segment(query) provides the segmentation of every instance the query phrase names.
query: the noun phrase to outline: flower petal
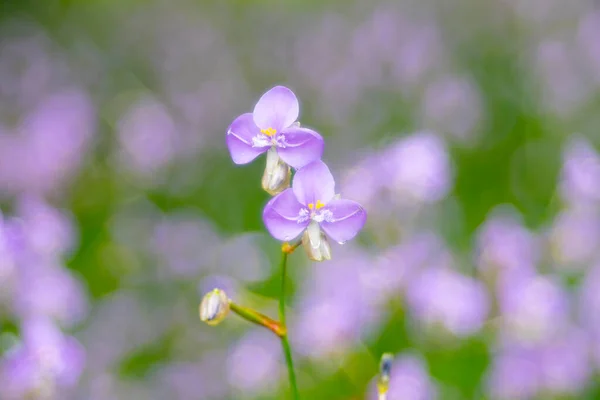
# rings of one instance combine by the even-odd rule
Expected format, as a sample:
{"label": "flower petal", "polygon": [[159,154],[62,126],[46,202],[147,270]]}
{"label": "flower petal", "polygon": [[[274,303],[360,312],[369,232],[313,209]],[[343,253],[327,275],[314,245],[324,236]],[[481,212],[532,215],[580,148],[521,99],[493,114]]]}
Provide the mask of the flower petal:
{"label": "flower petal", "polygon": [[253,160],[259,155],[268,150],[269,147],[253,147],[253,138],[261,135],[259,129],[255,124],[251,113],[245,113],[235,119],[230,126],[227,132],[226,139],[227,145],[234,163],[239,164],[245,164]]}
{"label": "flower petal", "polygon": [[313,161],[321,159],[324,147],[324,140],[318,133],[310,129],[294,126],[285,129],[282,133],[284,137],[283,145],[278,146],[277,150],[282,160],[291,166],[297,169],[302,167]]}
{"label": "flower petal", "polygon": [[299,113],[299,103],[294,93],[288,88],[281,86],[277,86],[264,93],[255,106],[253,113],[254,123],[261,129],[267,129],[272,128],[279,132],[293,124],[297,120]]}
{"label": "flower petal", "polygon": [[300,212],[303,207],[297,200],[291,188],[286,190],[272,198],[265,207],[263,213],[263,220],[268,231],[276,239],[284,241],[288,241],[293,239],[303,232],[310,222],[310,218],[299,219]]}
{"label": "flower petal", "polygon": [[326,204],[335,196],[335,181],[327,165],[319,160],[311,163],[298,170],[294,177],[292,187],[298,201],[306,206],[310,203],[316,204],[318,200]]}
{"label": "flower petal", "polygon": [[341,199],[332,201],[324,208],[333,214],[332,218],[321,222],[321,227],[326,234],[332,239],[340,243],[342,243],[353,238],[362,228],[366,221],[367,214],[365,209],[358,203],[350,200]]}

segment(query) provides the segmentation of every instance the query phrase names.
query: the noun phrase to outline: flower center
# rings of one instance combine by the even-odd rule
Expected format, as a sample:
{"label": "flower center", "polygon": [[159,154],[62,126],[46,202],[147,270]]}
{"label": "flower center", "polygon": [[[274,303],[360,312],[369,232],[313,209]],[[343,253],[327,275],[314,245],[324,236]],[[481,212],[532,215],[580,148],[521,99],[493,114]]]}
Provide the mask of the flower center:
{"label": "flower center", "polygon": [[310,210],[316,209],[317,210],[318,210],[326,205],[320,200],[317,200],[316,205],[313,203],[309,203],[308,206]]}
{"label": "flower center", "polygon": [[324,221],[331,222],[333,219],[333,213],[327,209],[322,209],[326,204],[319,200],[315,203],[310,203],[306,206],[309,208],[302,208],[299,213],[298,218],[298,223],[302,223],[310,219],[318,223]]}
{"label": "flower center", "polygon": [[273,128],[268,128],[266,129],[261,129],[259,134],[252,138],[252,146],[257,148],[268,147],[286,147],[285,138],[283,134],[277,132],[277,130]]}
{"label": "flower center", "polygon": [[263,129],[261,129],[260,132],[267,136],[272,137],[275,135],[276,135],[277,131],[273,128],[269,127],[271,128]]}

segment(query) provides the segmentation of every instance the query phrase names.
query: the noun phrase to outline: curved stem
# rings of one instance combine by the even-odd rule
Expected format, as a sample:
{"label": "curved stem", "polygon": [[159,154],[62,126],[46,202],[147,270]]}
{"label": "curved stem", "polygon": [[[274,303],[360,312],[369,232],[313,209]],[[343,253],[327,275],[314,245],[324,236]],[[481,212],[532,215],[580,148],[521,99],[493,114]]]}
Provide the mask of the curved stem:
{"label": "curved stem", "polygon": [[287,335],[285,311],[286,276],[287,272],[287,257],[289,253],[286,249],[282,249],[282,257],[280,265],[281,273],[281,287],[279,303],[279,316],[280,324],[284,327],[285,333],[280,336],[282,345],[284,351],[290,384],[294,400],[299,400],[299,397],[294,368],[291,350]]}

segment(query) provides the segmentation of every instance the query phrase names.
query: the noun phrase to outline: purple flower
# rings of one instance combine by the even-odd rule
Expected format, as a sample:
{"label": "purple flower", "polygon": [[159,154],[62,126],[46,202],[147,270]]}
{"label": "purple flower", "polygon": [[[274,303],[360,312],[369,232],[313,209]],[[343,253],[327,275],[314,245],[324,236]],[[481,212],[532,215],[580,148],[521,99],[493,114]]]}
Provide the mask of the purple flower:
{"label": "purple flower", "polygon": [[[0,287],[0,291],[4,291],[15,271],[15,267],[13,257],[11,253],[8,236],[5,230],[3,217],[0,210]],[[4,296],[0,296],[0,301],[1,301]]]}
{"label": "purple flower", "polygon": [[237,164],[246,164],[270,149],[275,149],[279,157],[287,164],[295,168],[300,168],[320,158],[323,152],[324,144],[322,137],[316,132],[310,129],[302,128],[296,123],[299,113],[299,103],[294,93],[288,88],[281,86],[276,86],[265,93],[256,104],[253,112],[243,114],[234,120],[227,132],[227,144],[233,160]]}
{"label": "purple flower", "polygon": [[429,269],[421,273],[409,287],[407,293],[408,304],[411,311],[421,322],[431,326],[439,324],[451,333],[460,337],[472,335],[482,328],[489,311],[490,303],[484,284],[474,279],[460,274],[451,269],[442,267]]}
{"label": "purple flower", "polygon": [[29,319],[22,325],[23,342],[5,355],[0,365],[0,398],[22,398],[28,396],[54,398],[54,394],[61,393],[66,389],[74,387],[78,381],[85,364],[85,352],[81,344],[71,337],[64,336],[60,330],[47,319]]}
{"label": "purple flower", "polygon": [[585,332],[573,327],[568,327],[565,334],[541,345],[525,346],[508,341],[501,344],[488,372],[487,383],[488,394],[495,399],[531,399],[538,395],[542,398],[562,398],[566,396],[570,398],[584,389],[592,371],[591,365],[590,346],[591,342]]}
{"label": "purple flower", "polygon": [[578,394],[585,388],[592,373],[592,360],[590,354],[590,342],[586,333],[576,328],[570,328],[568,332],[562,337],[549,343],[541,348],[538,355],[538,364],[541,371],[541,379],[540,383],[544,392],[554,395],[558,397]]}
{"label": "purple flower", "polygon": [[246,395],[247,393],[258,394],[265,392],[272,391],[280,377],[280,350],[277,338],[265,331],[261,330],[252,330],[237,343],[232,349],[227,359],[227,372],[229,384]]}
{"label": "purple flower", "polygon": [[577,298],[579,310],[579,317],[583,325],[591,332],[596,335],[600,335],[600,264],[597,264],[590,266],[583,279]]}
{"label": "purple flower", "polygon": [[592,207],[569,207],[561,212],[554,220],[550,233],[551,255],[557,269],[560,269],[571,272],[589,267],[590,262],[592,262],[598,254],[598,245],[600,242],[600,213]]}
{"label": "purple flower", "polygon": [[523,400],[532,398],[539,390],[540,373],[538,364],[534,353],[530,350],[517,347],[510,347],[495,355],[488,372],[486,381],[487,391],[491,398],[496,399],[506,399]]}
{"label": "purple flower", "polygon": [[387,178],[387,186],[395,196],[393,197],[402,204],[411,203],[434,203],[445,197],[451,188],[453,175],[451,163],[445,142],[433,132],[427,131],[422,131],[400,139],[380,153],[381,161],[381,178]]}
{"label": "purple flower", "polygon": [[527,271],[533,271],[540,257],[539,239],[523,226],[518,217],[510,213],[499,210],[499,212],[494,211],[484,224],[478,229],[476,249],[476,264],[480,270],[486,274],[494,275],[498,272]]}
{"label": "purple flower", "polygon": [[305,231],[307,239],[313,249],[319,249],[325,240],[321,230],[336,242],[343,243],[353,238],[362,228],[366,221],[366,212],[363,207],[354,201],[337,198],[335,194],[335,181],[327,165],[321,161],[316,161],[300,169],[295,175],[292,188],[287,189],[270,200],[265,207],[263,214],[264,223],[272,236],[279,240],[286,241],[292,240]]}
{"label": "purple flower", "polygon": [[[326,359],[336,359],[360,343],[361,337],[369,335],[378,329],[385,315],[387,301],[381,295],[378,276],[373,279],[372,259],[363,251],[350,245],[340,249],[339,255],[324,268],[314,265],[310,267],[307,278],[303,283],[299,291],[298,311],[288,327],[289,331],[294,333],[292,339],[294,349],[301,354],[317,360],[322,366]],[[330,284],[335,281],[335,285]]]}
{"label": "purple flower", "polygon": [[560,187],[561,197],[567,202],[573,204],[593,205],[600,200],[600,155],[586,138],[580,135],[573,135],[566,144],[563,154],[563,162]]}
{"label": "purple flower", "polygon": [[561,285],[550,277],[539,275],[533,275],[525,273],[514,273],[500,281],[498,285],[498,305],[503,327],[503,335],[506,339],[525,344],[538,344],[545,343],[559,335],[568,325],[570,309],[570,299],[567,293]]}

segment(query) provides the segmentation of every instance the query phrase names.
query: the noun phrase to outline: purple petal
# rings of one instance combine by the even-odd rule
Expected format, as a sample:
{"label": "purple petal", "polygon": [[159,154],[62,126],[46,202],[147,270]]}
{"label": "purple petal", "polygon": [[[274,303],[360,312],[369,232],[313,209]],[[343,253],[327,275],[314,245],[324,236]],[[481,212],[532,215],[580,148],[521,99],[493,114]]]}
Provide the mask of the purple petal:
{"label": "purple petal", "polygon": [[283,161],[294,168],[298,169],[312,162],[320,159],[322,155],[324,147],[324,142],[322,137],[316,132],[310,129],[293,126],[285,129],[282,133],[284,137],[283,145],[278,147],[277,151]]}
{"label": "purple petal", "polygon": [[268,150],[269,147],[253,147],[253,138],[257,136],[261,135],[259,128],[254,123],[253,118],[251,113],[245,113],[235,119],[230,126],[227,132],[226,139],[227,145],[234,163],[239,164],[245,164],[251,161],[261,154]]}
{"label": "purple petal", "polygon": [[279,132],[293,124],[297,120],[299,113],[299,103],[294,93],[288,88],[281,86],[276,86],[268,91],[260,98],[255,107],[253,113],[254,123],[261,129],[265,129],[272,128]]}
{"label": "purple petal", "polygon": [[326,204],[335,196],[335,181],[329,169],[325,163],[319,160],[313,162],[298,170],[294,177],[292,187],[298,201],[306,206],[310,203],[316,204],[318,200]]}
{"label": "purple petal", "polygon": [[86,355],[83,346],[75,339],[71,337],[67,337],[63,344],[61,357],[62,355],[64,368],[60,369],[57,379],[62,386],[67,387],[72,387],[76,385],[83,370],[86,362]]}
{"label": "purple petal", "polygon": [[303,232],[311,220],[307,218],[300,219],[300,212],[303,207],[297,200],[294,193],[291,189],[287,189],[271,199],[264,208],[263,215],[263,220],[268,231],[276,239],[284,241],[288,241],[293,239]]}
{"label": "purple petal", "polygon": [[365,224],[367,216],[365,209],[359,204],[353,201],[341,199],[339,200],[333,200],[324,208],[334,214],[329,221],[325,220],[320,223],[321,227],[330,238],[340,243],[342,243],[355,237]]}

